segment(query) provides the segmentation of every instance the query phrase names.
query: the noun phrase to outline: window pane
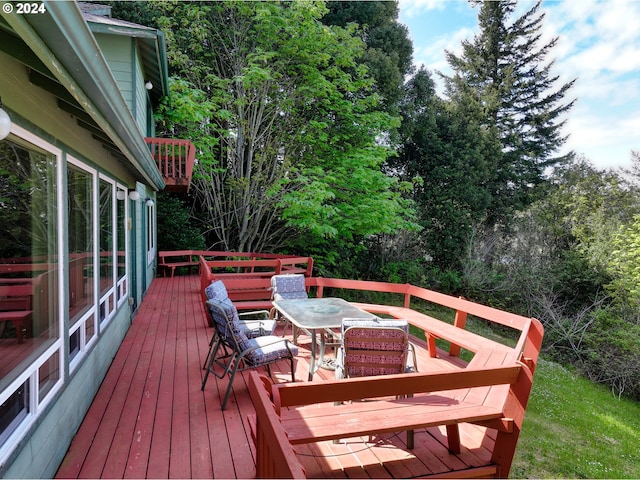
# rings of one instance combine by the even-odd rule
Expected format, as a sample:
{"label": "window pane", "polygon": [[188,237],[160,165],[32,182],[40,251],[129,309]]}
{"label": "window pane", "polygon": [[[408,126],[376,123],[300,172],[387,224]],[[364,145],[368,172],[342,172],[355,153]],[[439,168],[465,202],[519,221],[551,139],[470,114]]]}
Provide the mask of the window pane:
{"label": "window pane", "polygon": [[0,323],[0,391],[31,365],[59,336],[57,230],[56,160],[54,156],[31,147],[5,140],[0,143],[0,311],[8,312],[11,319]]}
{"label": "window pane", "polygon": [[114,251],[113,224],[113,185],[103,180],[100,180],[100,215],[99,219],[100,223],[100,293],[101,297],[113,288],[114,283],[113,278],[114,273],[113,266]]}
{"label": "window pane", "polygon": [[93,200],[92,175],[72,165],[68,165],[68,211],[69,233],[69,311],[71,325],[75,324],[94,304],[93,241]]}
{"label": "window pane", "polygon": [[28,382],[24,382],[4,403],[0,404],[0,444],[2,444],[29,412],[29,399]]}
{"label": "window pane", "polygon": [[51,389],[61,377],[59,366],[60,366],[59,360],[59,352],[57,352],[49,358],[39,369],[39,403],[43,400]]}
{"label": "window pane", "polygon": [[125,231],[126,225],[126,219],[125,215],[127,191],[123,189],[119,189],[120,196],[122,197],[122,200],[119,199],[117,203],[117,250],[118,248],[117,257],[117,265],[118,271],[117,276],[118,280],[122,279],[126,273],[126,258],[125,254],[126,246],[126,235]]}

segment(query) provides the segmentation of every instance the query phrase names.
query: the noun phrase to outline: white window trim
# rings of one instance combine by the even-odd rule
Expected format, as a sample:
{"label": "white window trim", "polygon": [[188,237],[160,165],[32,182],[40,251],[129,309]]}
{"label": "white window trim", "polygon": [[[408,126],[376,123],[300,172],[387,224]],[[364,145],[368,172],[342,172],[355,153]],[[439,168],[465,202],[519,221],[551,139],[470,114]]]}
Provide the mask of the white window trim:
{"label": "white window trim", "polygon": [[[60,390],[65,382],[64,371],[64,320],[65,316],[64,302],[58,301],[58,332],[58,337],[46,351],[34,362],[27,368],[6,388],[0,392],[0,403],[4,403],[8,398],[12,396],[21,385],[29,381],[29,402],[30,410],[15,429],[0,446],[0,464],[2,464],[35,422],[42,412]],[[62,289],[66,268],[63,262],[63,218],[63,189],[58,186],[63,185],[62,165],[63,151],[21,127],[13,124],[10,132],[21,140],[49,153],[54,156],[56,167],[56,180],[58,187],[56,191],[56,199],[58,206],[56,232],[57,236],[58,276],[58,300],[63,297]],[[59,378],[42,401],[38,402],[39,394],[39,386],[38,377],[40,367],[56,353],[58,353],[60,373]]]}
{"label": "white window trim", "polygon": [[[72,326],[70,326],[68,336],[71,337],[81,326],[80,335],[80,350],[69,362],[70,372],[73,372],[81,362],[90,348],[97,340],[98,333],[99,281],[99,248],[98,244],[99,240],[99,209],[98,205],[99,199],[99,190],[98,171],[70,155],[67,155],[67,163],[91,175],[93,208],[92,212],[93,242],[93,249],[92,253],[93,259],[93,294],[94,302],[76,323]],[[87,343],[86,339],[86,322],[93,321],[95,334]],[[65,354],[70,354],[70,352],[65,352]]]}
{"label": "white window trim", "polygon": [[125,275],[120,280],[118,277],[118,264],[116,263],[116,287],[117,291],[123,289],[121,297],[117,302],[116,308],[118,308],[128,299],[129,293],[129,279],[130,275],[129,268],[129,248],[130,236],[129,229],[130,217],[128,195],[128,190],[126,186],[116,183],[116,199],[118,191],[124,192],[125,197],[122,201],[124,205],[124,225],[118,225],[117,204],[118,200],[116,200],[116,206],[115,216],[116,228],[115,237],[116,241],[115,245],[116,261],[118,261],[118,257],[117,253],[121,247],[118,242],[119,238],[117,228],[120,227],[124,229],[124,246],[123,246],[125,254]]}

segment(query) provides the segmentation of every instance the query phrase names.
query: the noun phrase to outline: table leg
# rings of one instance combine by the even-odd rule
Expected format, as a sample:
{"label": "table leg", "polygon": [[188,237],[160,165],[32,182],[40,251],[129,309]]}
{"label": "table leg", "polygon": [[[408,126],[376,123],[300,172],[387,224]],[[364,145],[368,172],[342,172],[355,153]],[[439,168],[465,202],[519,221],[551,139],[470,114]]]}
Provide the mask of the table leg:
{"label": "table leg", "polygon": [[309,373],[308,377],[308,381],[312,381],[314,375],[318,368],[316,366],[316,348],[317,344],[316,335],[316,329],[311,329],[311,359]]}

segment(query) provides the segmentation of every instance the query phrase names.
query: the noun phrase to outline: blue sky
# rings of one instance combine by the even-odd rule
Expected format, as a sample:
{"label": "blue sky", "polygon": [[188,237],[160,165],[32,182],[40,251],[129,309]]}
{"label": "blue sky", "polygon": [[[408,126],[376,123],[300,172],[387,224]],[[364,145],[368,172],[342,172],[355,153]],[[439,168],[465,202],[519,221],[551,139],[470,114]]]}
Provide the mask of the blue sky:
{"label": "blue sky", "polygon": [[[577,99],[577,103],[568,115],[564,133],[570,135],[564,150],[571,150],[584,155],[597,168],[630,167],[631,150],[640,151],[640,26],[640,0],[543,0],[542,11],[546,14],[543,24],[543,42],[547,42],[555,36],[560,38],[548,60],[556,59],[553,72],[560,76],[559,83],[578,78],[568,97]],[[461,42],[465,38],[471,40],[477,32],[477,9],[472,8],[466,0],[400,0],[400,22],[408,26],[414,47],[414,63],[425,67],[432,72],[451,73],[444,56],[444,49],[460,54]],[[516,15],[523,13],[536,3],[532,0],[520,0]]]}

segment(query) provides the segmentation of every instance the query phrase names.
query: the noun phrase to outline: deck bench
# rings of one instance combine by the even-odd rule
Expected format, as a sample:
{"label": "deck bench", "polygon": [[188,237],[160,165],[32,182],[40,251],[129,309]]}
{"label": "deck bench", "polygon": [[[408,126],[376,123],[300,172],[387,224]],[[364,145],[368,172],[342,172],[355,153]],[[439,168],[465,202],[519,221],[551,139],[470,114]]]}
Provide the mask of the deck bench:
{"label": "deck bench", "polygon": [[[509,387],[517,382],[524,365],[515,364],[487,369],[465,369],[446,372],[436,372],[353,378],[315,382],[271,384],[267,378],[262,378],[255,372],[251,372],[250,383],[255,384],[250,390],[254,404],[267,402],[277,415],[280,428],[291,446],[322,441],[343,439],[391,432],[410,431],[436,426],[446,426],[448,446],[450,453],[459,453],[461,448],[457,425],[461,423],[474,423],[490,427],[507,434],[514,434],[514,420],[505,416],[505,404],[509,396]],[[261,423],[266,420],[259,417],[254,422],[257,455],[269,455],[264,449],[272,448],[259,443]],[[257,385],[268,391],[266,396],[257,395]],[[493,396],[488,393],[493,387],[498,389]],[[407,448],[413,447],[408,436]],[[260,410],[270,410],[261,405]]]}
{"label": "deck bench", "polygon": [[[534,373],[542,342],[543,328],[538,320],[521,317],[451,297],[437,296],[432,292],[411,286],[394,286],[392,293],[405,294],[405,307],[365,304],[356,305],[372,313],[406,319],[412,324],[424,330],[428,338],[430,355],[436,358],[435,337],[450,341],[449,355],[457,356],[461,347],[469,350],[475,354],[469,363],[443,371],[298,383],[270,384],[266,378],[262,379],[254,372],[250,372],[249,389],[254,405],[267,402],[267,406],[256,407],[255,431],[258,477],[268,477],[273,473],[261,465],[271,465],[275,456],[282,456],[282,448],[289,449],[295,445],[388,432],[408,431],[438,426],[446,428],[449,453],[455,454],[463,447],[458,429],[459,424],[475,424],[489,429],[485,437],[491,456],[487,462],[470,469],[451,471],[451,477],[470,478],[481,476],[508,477],[532,386]],[[505,346],[463,329],[467,312],[519,330],[520,336],[514,347]],[[408,308],[410,294],[457,310],[454,326]],[[309,280],[322,297],[322,287],[349,288],[361,286],[382,291],[382,284],[314,278]],[[274,445],[261,441],[263,428],[285,435]],[[267,418],[258,412],[274,410],[277,416]],[[359,402],[362,398],[378,400]],[[291,468],[298,465],[291,459]],[[342,405],[333,404],[353,401]]]}
{"label": "deck bench", "polygon": [[173,277],[176,268],[184,267],[188,268],[190,273],[192,268],[198,268],[198,261],[197,257],[192,250],[182,250],[180,251],[162,251],[158,252],[158,268],[163,270],[163,274],[165,277],[167,272],[170,272],[170,276]]}
{"label": "deck bench", "polygon": [[18,343],[23,343],[23,326],[26,330],[27,336],[31,336],[32,324],[31,326],[32,310],[32,297],[34,288],[32,284],[25,284],[15,285],[0,286],[0,322],[12,322],[15,328]]}

